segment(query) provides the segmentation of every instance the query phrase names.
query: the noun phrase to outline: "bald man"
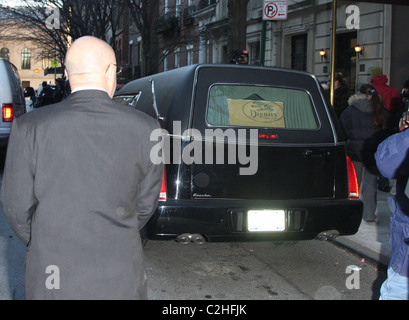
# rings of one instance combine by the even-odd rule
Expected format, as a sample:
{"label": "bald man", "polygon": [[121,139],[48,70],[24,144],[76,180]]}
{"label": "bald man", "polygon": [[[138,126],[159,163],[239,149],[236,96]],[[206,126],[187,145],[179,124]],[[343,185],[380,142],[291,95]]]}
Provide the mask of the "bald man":
{"label": "bald man", "polygon": [[147,291],[141,242],[139,231],[148,220],[156,208],[163,174],[163,167],[150,159],[150,150],[156,143],[150,141],[150,132],[160,127],[156,120],[138,111],[116,103],[111,100],[115,90],[117,66],[113,49],[101,40],[91,37],[83,37],[73,43],[66,55],[66,71],[73,93],[63,102],[41,108],[15,120],[12,125],[1,191],[1,201],[10,226],[27,247],[25,285],[27,299],[147,299]]}

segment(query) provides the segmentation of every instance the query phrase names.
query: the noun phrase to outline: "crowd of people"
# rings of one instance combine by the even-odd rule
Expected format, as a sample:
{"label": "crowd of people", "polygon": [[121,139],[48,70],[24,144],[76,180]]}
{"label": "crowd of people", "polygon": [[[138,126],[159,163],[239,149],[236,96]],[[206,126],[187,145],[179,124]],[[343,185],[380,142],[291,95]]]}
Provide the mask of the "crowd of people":
{"label": "crowd of people", "polygon": [[70,92],[70,87],[68,81],[64,77],[56,79],[56,84],[54,85],[49,84],[47,81],[43,81],[40,87],[36,90],[32,87],[26,87],[24,91],[26,100],[31,108],[37,108],[56,103],[60,102],[66,98]]}
{"label": "crowd of people", "polygon": [[337,73],[334,78],[334,92],[333,107],[336,114],[339,119],[345,135],[347,152],[353,162],[357,172],[358,181],[360,185],[361,195],[364,205],[364,213],[363,218],[366,222],[371,223],[376,221],[376,214],[377,190],[389,192],[391,188],[389,180],[380,173],[375,162],[374,155],[379,144],[389,136],[399,131],[399,123],[404,111],[406,102],[409,98],[409,79],[404,83],[401,93],[395,87],[388,85],[388,79],[381,68],[374,68],[371,72],[370,83],[361,86],[357,93],[353,93],[341,73]]}
{"label": "crowd of people", "polygon": [[[340,121],[346,140],[346,151],[354,164],[360,189],[360,198],[363,203],[363,220],[369,224],[375,224],[377,219],[377,190],[389,192],[388,203],[391,211],[390,228],[390,241],[392,248],[387,280],[382,284],[380,300],[397,299],[409,300],[409,198],[405,192],[409,176],[409,160],[408,156],[409,144],[409,131],[404,131],[409,127],[409,123],[406,119],[406,112],[409,105],[409,79],[404,83],[401,91],[389,85],[387,76],[383,73],[381,68],[374,68],[371,72],[370,83],[361,86],[358,93],[351,94],[347,84],[341,74],[337,74],[334,78],[334,85],[333,108]],[[389,184],[389,179],[395,179],[395,184],[392,189]]]}

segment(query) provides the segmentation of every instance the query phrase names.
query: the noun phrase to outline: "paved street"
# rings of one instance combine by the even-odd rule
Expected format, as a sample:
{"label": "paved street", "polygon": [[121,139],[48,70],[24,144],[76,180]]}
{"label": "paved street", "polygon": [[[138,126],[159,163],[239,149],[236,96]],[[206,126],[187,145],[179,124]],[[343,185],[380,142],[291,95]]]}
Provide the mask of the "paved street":
{"label": "paved street", "polygon": [[[226,300],[295,300],[316,299],[321,300],[354,299],[369,300],[378,298],[380,285],[385,278],[385,273],[364,259],[328,242],[314,240],[278,246],[272,243],[207,243],[201,246],[193,244],[184,245],[171,241],[167,242],[149,241],[145,248],[145,257],[150,299],[155,300]],[[9,228],[1,210],[0,217],[0,300],[24,299],[24,258],[25,248]],[[354,280],[358,288],[348,289],[347,284],[354,271],[347,272],[349,265],[361,268],[356,274],[359,278]]]}
{"label": "paved street", "polygon": [[[151,299],[174,299],[178,300],[191,299],[204,300],[208,299],[251,300],[294,300],[315,299],[319,300],[358,299],[366,300],[378,299],[380,285],[386,276],[383,271],[365,261],[362,257],[356,256],[328,242],[314,240],[279,246],[271,243],[208,243],[202,246],[192,245],[185,246],[174,242],[148,242],[145,248],[146,263]],[[346,272],[347,266],[359,266],[359,289],[347,289],[346,282],[351,273]]]}
{"label": "paved street", "polygon": [[[201,246],[192,244],[184,245],[173,242],[149,241],[145,248],[145,257],[149,288],[149,297],[153,300],[276,300],[299,300],[312,299],[325,300],[354,299],[369,300],[378,298],[379,287],[385,276],[384,272],[357,256],[328,242],[312,241],[279,246],[269,243],[207,243]],[[24,274],[23,264],[25,249],[4,223],[4,215],[0,214],[0,300],[25,299],[23,282]],[[346,272],[348,266],[356,266],[360,268],[357,289],[348,289],[346,283],[351,274]]]}

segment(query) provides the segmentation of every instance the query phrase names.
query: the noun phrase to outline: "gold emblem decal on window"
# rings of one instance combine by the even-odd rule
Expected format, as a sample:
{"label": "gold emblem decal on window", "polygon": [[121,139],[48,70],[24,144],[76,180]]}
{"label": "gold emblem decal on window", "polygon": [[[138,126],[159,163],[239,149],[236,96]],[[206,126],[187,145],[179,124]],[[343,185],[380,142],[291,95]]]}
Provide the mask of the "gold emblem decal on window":
{"label": "gold emblem decal on window", "polygon": [[275,102],[260,100],[228,99],[228,104],[230,125],[238,126],[261,127],[259,126],[278,128],[285,128],[284,109],[284,102]]}

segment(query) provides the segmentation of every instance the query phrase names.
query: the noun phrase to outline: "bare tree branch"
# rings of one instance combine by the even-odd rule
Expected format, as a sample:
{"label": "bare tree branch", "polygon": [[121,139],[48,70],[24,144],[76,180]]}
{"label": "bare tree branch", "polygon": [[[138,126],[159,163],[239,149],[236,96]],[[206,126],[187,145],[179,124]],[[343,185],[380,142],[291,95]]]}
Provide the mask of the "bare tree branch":
{"label": "bare tree branch", "polygon": [[[2,23],[0,27],[0,39],[6,37],[11,33],[14,41],[25,40],[35,41],[45,52],[50,51],[55,52],[58,60],[63,64],[66,52],[70,43],[82,36],[89,35],[105,40],[110,29],[118,29],[118,25],[126,0],[34,0],[22,0],[23,5],[15,7],[0,5],[0,14],[2,17]],[[51,12],[50,8],[56,8],[52,16],[59,20],[58,28],[50,27]],[[112,37],[114,38],[118,35],[113,32]],[[116,43],[112,39],[111,44]]]}

